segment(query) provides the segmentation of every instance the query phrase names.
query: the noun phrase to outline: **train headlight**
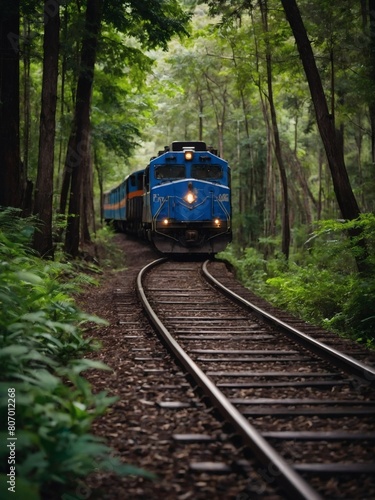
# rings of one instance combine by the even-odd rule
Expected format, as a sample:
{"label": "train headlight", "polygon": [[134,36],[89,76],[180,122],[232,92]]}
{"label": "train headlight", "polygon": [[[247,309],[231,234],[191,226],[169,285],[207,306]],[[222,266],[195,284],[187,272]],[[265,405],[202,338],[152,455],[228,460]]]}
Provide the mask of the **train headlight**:
{"label": "train headlight", "polygon": [[166,217],[162,222],[164,226],[167,226],[169,223],[169,221]]}
{"label": "train headlight", "polygon": [[220,219],[216,218],[213,222],[215,227],[220,227],[221,223]]}
{"label": "train headlight", "polygon": [[185,201],[190,204],[194,203],[196,201],[197,197],[193,190],[193,186],[192,182],[189,182],[188,185],[188,191],[184,198]]}
{"label": "train headlight", "polygon": [[189,191],[184,198],[187,203],[192,204],[196,199],[196,195],[191,191]]}
{"label": "train headlight", "polygon": [[193,158],[194,151],[190,150],[186,150],[184,153],[185,162],[186,161],[191,161]]}
{"label": "train headlight", "polygon": [[189,182],[188,187],[188,191],[186,195],[184,197],[184,201],[185,199],[186,203],[190,203],[190,205],[195,202],[196,198],[197,200],[197,195],[194,193],[193,188],[193,183],[191,182]]}

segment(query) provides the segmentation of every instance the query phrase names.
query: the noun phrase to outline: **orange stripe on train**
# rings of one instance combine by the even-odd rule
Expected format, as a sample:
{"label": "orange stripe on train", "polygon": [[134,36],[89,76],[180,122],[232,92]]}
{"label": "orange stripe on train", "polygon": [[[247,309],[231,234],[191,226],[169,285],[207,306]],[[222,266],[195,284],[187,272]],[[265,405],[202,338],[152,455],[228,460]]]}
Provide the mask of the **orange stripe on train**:
{"label": "orange stripe on train", "polygon": [[125,207],[126,201],[138,196],[138,197],[143,195],[143,190],[140,190],[130,193],[118,203],[110,204],[104,204],[103,206],[104,210],[117,210]]}

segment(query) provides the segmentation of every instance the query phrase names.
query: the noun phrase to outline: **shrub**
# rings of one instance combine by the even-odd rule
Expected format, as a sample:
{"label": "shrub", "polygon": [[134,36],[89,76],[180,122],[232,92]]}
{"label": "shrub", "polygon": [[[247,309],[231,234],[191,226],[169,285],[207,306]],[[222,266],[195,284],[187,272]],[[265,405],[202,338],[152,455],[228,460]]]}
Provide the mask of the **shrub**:
{"label": "shrub", "polygon": [[[86,322],[104,324],[103,320],[83,313],[77,308],[69,293],[77,291],[79,283],[89,278],[76,277],[71,265],[41,260],[34,255],[29,245],[33,230],[33,221],[19,218],[14,210],[4,210],[0,215],[0,361],[2,368],[0,378],[0,418],[2,422],[8,422],[10,432],[15,424],[17,494],[10,493],[10,498],[38,499],[42,496],[52,498],[63,492],[74,491],[74,485],[78,478],[83,478],[96,468],[109,469],[121,474],[134,473],[148,475],[143,471],[120,463],[105,442],[90,433],[91,424],[96,417],[102,414],[115,399],[103,392],[93,395],[89,384],[82,374],[87,369],[109,370],[102,362],[78,358],[84,353],[95,348],[95,343],[83,337],[81,328]],[[1,446],[0,488],[2,492],[8,492],[9,448]],[[15,394],[16,408],[15,415],[8,412],[8,390]],[[0,435],[2,444],[8,441],[9,434],[3,431]]]}
{"label": "shrub", "polygon": [[[292,254],[288,265],[283,257],[264,261],[259,252],[248,248],[240,258],[235,257],[232,247],[221,255],[229,260],[236,270],[238,276],[245,285],[271,302],[315,324],[326,327],[365,343],[370,346],[374,345],[375,333],[375,316],[373,309],[375,298],[375,216],[371,214],[363,214],[358,220],[345,222],[341,221],[321,221],[317,230],[306,242],[304,252],[299,249],[298,260],[299,264],[294,263]],[[367,273],[358,273],[356,266],[357,258],[361,261]]]}
{"label": "shrub", "polygon": [[375,295],[375,279],[364,279],[355,281],[350,293],[343,305],[342,311],[333,316],[331,319],[324,322],[325,326],[339,332],[344,332],[351,337],[366,344],[370,347],[374,346],[375,342],[375,315],[374,311]]}
{"label": "shrub", "polygon": [[264,291],[267,291],[267,296],[272,302],[281,307],[290,311],[298,316],[316,324],[322,324],[322,319],[332,317],[342,310],[343,304],[350,288],[349,280],[344,275],[336,275],[333,282],[332,273],[326,269],[318,269],[312,265],[305,267],[291,265],[289,270],[276,277],[267,279]]}

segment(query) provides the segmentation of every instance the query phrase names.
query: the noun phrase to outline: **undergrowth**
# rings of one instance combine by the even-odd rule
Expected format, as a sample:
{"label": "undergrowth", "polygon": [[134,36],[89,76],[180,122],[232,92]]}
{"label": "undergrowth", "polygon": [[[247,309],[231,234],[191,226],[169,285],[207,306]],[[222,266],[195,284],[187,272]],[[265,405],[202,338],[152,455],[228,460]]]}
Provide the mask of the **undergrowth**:
{"label": "undergrowth", "polygon": [[96,232],[92,242],[95,258],[100,263],[100,267],[115,270],[122,270],[126,265],[126,261],[123,250],[116,243],[114,238],[115,232],[111,225],[105,225],[96,231]]}
{"label": "undergrowth", "polygon": [[76,498],[75,493],[78,484],[94,470],[109,470],[121,474],[135,473],[150,476],[145,472],[120,462],[103,440],[90,433],[92,421],[104,412],[117,398],[109,397],[104,391],[93,395],[90,385],[82,374],[89,369],[110,370],[107,366],[98,361],[81,358],[83,354],[96,348],[96,343],[82,335],[86,323],[101,325],[106,322],[97,317],[83,313],[76,306],[71,294],[77,292],[80,285],[90,283],[91,277],[78,273],[72,264],[41,260],[33,253],[30,244],[36,221],[18,217],[18,212],[12,209],[0,210],[0,419],[9,425],[0,434],[1,443],[0,450],[1,463],[0,482],[1,498],[36,500],[42,498]]}
{"label": "undergrowth", "polygon": [[[291,256],[288,263],[281,257],[264,260],[260,252],[252,248],[247,248],[240,257],[236,256],[233,246],[219,255],[234,266],[238,277],[244,285],[273,304],[291,312],[307,321],[349,337],[370,347],[375,347],[375,315],[374,311],[375,293],[375,216],[371,214],[363,214],[358,220],[349,222],[335,221],[322,221],[306,243],[303,249]],[[356,266],[355,257],[362,256],[367,268],[367,273],[358,273]],[[357,229],[366,243],[366,256],[360,237],[348,237],[348,230]]]}

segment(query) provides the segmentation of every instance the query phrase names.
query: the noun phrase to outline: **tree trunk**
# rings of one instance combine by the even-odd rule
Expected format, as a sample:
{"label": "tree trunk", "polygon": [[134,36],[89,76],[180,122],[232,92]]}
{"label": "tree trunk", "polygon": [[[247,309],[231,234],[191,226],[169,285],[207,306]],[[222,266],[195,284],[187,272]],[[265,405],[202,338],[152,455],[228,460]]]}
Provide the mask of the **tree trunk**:
{"label": "tree trunk", "polygon": [[28,19],[23,19],[23,38],[29,42],[24,45],[22,53],[23,59],[23,79],[24,81],[23,88],[23,149],[22,154],[24,171],[27,178],[29,163],[30,135],[31,115],[31,80],[30,76],[31,58],[31,46],[30,39],[31,35],[30,22]]}
{"label": "tree trunk", "polygon": [[[312,230],[312,225],[313,217],[310,202],[317,208],[317,203],[311,190],[302,165],[299,160],[295,149],[293,150],[287,148],[286,155],[285,153],[286,160],[290,166],[292,178],[296,182],[295,189],[296,195],[299,201],[297,184],[299,186],[302,192],[301,209],[299,210],[300,214],[300,223],[307,225],[309,230]],[[290,185],[292,187],[294,183],[292,181]]]}
{"label": "tree trunk", "polygon": [[320,149],[319,147],[319,158],[318,163],[319,161],[318,186],[318,199],[317,216],[317,220],[321,220],[322,210],[322,197],[323,191],[322,184],[323,170],[324,152],[321,147]]}
{"label": "tree trunk", "polygon": [[[60,127],[63,123],[63,119],[65,112],[65,88],[66,84],[67,62],[67,55],[65,50],[62,51],[61,64],[60,75],[61,83],[59,99],[60,101]],[[57,173],[55,185],[55,191],[60,193],[60,181],[62,176],[61,173],[63,166],[63,152],[65,148],[65,142],[64,135],[62,132],[59,139],[58,154],[57,169]],[[63,15],[61,21],[61,39],[62,45],[67,38],[68,24],[68,16],[67,7],[65,6],[63,11]],[[60,206],[60,213],[65,213],[65,206],[62,212]]]}
{"label": "tree trunk", "polygon": [[94,166],[96,173],[98,182],[100,198],[100,221],[102,225],[103,223],[103,196],[104,192],[103,185],[104,184],[103,173],[102,168],[97,150],[94,143],[93,144],[93,156],[94,156],[93,160]]}
{"label": "tree trunk", "polygon": [[90,107],[98,38],[100,30],[103,0],[88,0],[86,13],[85,34],[82,45],[80,74],[78,80],[76,95],[75,112],[72,130],[69,141],[67,157],[65,164],[65,171],[71,178],[69,205],[65,243],[65,252],[75,258],[78,254],[80,239],[80,220],[82,205],[82,184],[86,179],[87,174],[84,170],[89,143],[90,131]]}
{"label": "tree trunk", "polygon": [[[267,147],[266,154],[266,165],[265,170],[266,174],[265,205],[264,230],[264,236],[267,238],[274,238],[276,235],[276,223],[277,215],[276,198],[275,194],[276,190],[275,185],[275,175],[273,169],[273,148],[272,131],[267,102],[264,97],[264,93],[261,87],[260,75],[256,84],[258,88],[262,112],[266,129],[266,143]],[[266,259],[272,252],[268,244],[264,246],[264,258]],[[259,54],[257,49],[256,53],[257,61],[259,58]]]}
{"label": "tree trunk", "polygon": [[[244,214],[252,211],[256,212],[256,206],[260,207],[262,213],[260,200],[263,200],[263,185],[261,185],[261,189],[257,191],[258,185],[256,181],[256,174],[251,141],[249,117],[250,113],[248,108],[249,104],[242,85],[239,78],[240,74],[240,67],[237,62],[237,57],[235,51],[235,44],[231,42],[232,57],[233,63],[236,70],[238,80],[239,94],[243,115],[243,119],[237,121],[237,167],[239,171],[239,211]],[[243,247],[258,240],[258,234],[254,229],[254,225],[249,226],[246,223],[240,230],[239,234],[243,240]],[[241,147],[240,124],[243,120],[246,137],[246,143],[244,147]],[[249,233],[245,235],[244,230],[244,226]],[[258,191],[260,194],[259,198],[257,197]],[[263,181],[264,172],[261,177]]]}
{"label": "tree trunk", "polygon": [[19,105],[20,98],[19,85],[19,60],[20,50],[19,43],[20,39],[19,32],[20,15],[19,10],[19,0],[0,0],[0,206],[22,207],[25,186],[20,156],[20,146],[19,123],[20,114]]}
{"label": "tree trunk", "polygon": [[269,31],[268,28],[268,8],[266,0],[260,0],[259,4],[262,16],[263,28],[266,35],[266,56],[267,76],[268,98],[270,109],[275,154],[278,164],[280,175],[282,191],[282,252],[286,259],[289,259],[290,237],[289,207],[288,192],[288,187],[286,171],[282,155],[282,150],[278,127],[276,111],[273,96],[272,73],[272,62],[271,51],[267,36]]}
{"label": "tree trunk", "polygon": [[59,8],[56,3],[56,11],[52,13],[47,12],[51,0],[45,0],[45,23],[43,49],[44,50],[43,69],[42,98],[41,106],[38,167],[37,178],[35,188],[34,213],[42,223],[41,230],[34,233],[34,247],[42,257],[53,257],[52,225],[53,203],[54,146],[55,134],[55,123],[57,96],[58,63],[59,51],[59,31],[60,27]]}
{"label": "tree trunk", "polygon": [[[375,0],[369,0],[369,8],[370,42],[370,77],[374,85],[375,81]],[[373,165],[373,169],[375,165],[375,98],[373,95],[373,99],[370,103],[369,109],[370,115],[371,137],[371,156]]]}
{"label": "tree trunk", "polygon": [[88,146],[88,152],[85,158],[85,167],[84,169],[86,173],[85,180],[82,187],[82,198],[81,221],[81,241],[87,243],[91,243],[90,228],[90,222],[94,219],[93,202],[93,173],[92,169],[91,146],[91,140]]}
{"label": "tree trunk", "polygon": [[[263,115],[266,127],[267,138],[266,145],[267,143],[266,162],[266,214],[264,226],[264,234],[266,238],[274,238],[276,235],[276,224],[277,214],[275,190],[275,175],[273,171],[273,162],[272,145],[273,143],[271,126],[269,118],[269,112],[267,108],[267,103],[264,99],[260,89],[260,95]],[[265,248],[265,259],[270,253],[269,248]]]}

